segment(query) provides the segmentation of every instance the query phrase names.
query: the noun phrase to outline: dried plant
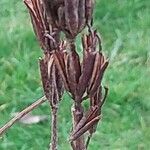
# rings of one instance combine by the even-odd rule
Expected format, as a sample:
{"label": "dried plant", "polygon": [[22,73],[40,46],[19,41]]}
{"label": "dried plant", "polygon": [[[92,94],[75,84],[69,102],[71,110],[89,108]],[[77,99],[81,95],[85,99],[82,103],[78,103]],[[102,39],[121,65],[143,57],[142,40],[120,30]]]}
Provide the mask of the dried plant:
{"label": "dried plant", "polygon": [[52,51],[58,49],[59,41],[59,32],[57,28],[54,23],[55,23],[55,15],[52,16],[54,17],[50,19],[54,19],[54,21],[51,21],[51,24],[48,23],[49,17],[50,16],[47,16],[46,10],[42,1],[38,0],[24,0],[25,3],[29,9],[30,15],[31,15],[31,19],[35,33],[40,43],[41,47],[44,51],[44,57],[39,61],[40,65],[41,76],[42,78],[43,87],[45,94],[46,98],[49,100],[52,111],[52,118],[51,127],[52,131],[51,136],[51,141],[50,146],[52,150],[58,149],[57,148],[57,119],[58,105],[60,100],[63,93],[63,85],[60,74],[59,73],[54,63],[54,59],[51,56]]}
{"label": "dried plant", "polygon": [[84,29],[87,24],[90,24],[92,18],[92,14],[93,10],[94,2],[93,0],[42,0],[42,1],[44,4],[48,20],[49,24],[50,24],[54,27],[65,33],[67,38],[72,39],[73,39]]}
{"label": "dried plant", "polygon": [[[85,149],[84,143],[84,139],[83,135],[88,129],[91,135],[95,130],[96,125],[97,123],[100,119],[101,111],[101,107],[105,99],[106,98],[102,98],[102,89],[101,82],[104,72],[108,65],[108,62],[100,51],[101,46],[100,39],[95,30],[94,32],[92,32],[88,35],[87,36],[83,36],[82,40],[83,50],[83,59],[81,64],[80,61],[79,56],[76,51],[75,45],[71,45],[71,49],[68,53],[65,49],[65,44],[63,43],[61,47],[63,47],[61,51],[55,51],[53,55],[56,64],[58,69],[59,70],[62,77],[65,89],[70,93],[71,93],[71,96],[74,101],[74,105],[72,109],[73,117],[73,130],[70,137],[70,140],[76,149]],[[90,101],[90,106],[88,112],[84,112],[83,108],[82,103],[85,99],[89,99]],[[95,50],[98,42],[100,44],[99,51]],[[107,95],[107,90],[106,88],[106,94],[104,95]]]}
{"label": "dried plant", "polygon": [[[43,49],[44,56],[39,60],[41,76],[45,96],[43,101],[38,103],[39,104],[45,101],[45,97],[47,98],[50,104],[52,112],[51,133],[51,139],[50,150],[57,150],[57,117],[59,102],[61,99],[65,89],[70,94],[72,101],[73,99],[72,114],[72,119],[73,125],[69,140],[71,144],[72,150],[86,150],[88,147],[91,138],[96,129],[98,123],[101,118],[101,109],[104,102],[108,93],[108,89],[105,86],[105,93],[103,97],[102,90],[102,79],[105,71],[108,65],[108,61],[101,52],[102,48],[101,43],[101,39],[96,30],[92,30],[92,24],[93,20],[92,17],[94,5],[94,0],[24,0],[25,3],[29,11],[34,30],[34,31],[42,49]],[[88,28],[88,35],[83,35],[81,39],[82,43],[82,51],[83,55],[82,62],[77,51],[75,40],[77,35],[86,27]],[[89,106],[85,112],[83,105],[83,101],[89,101]],[[27,113],[24,113],[19,116],[14,118],[20,118]],[[61,38],[62,31],[65,35],[65,38]],[[3,133],[6,127],[2,127],[2,131]],[[89,133],[86,140],[85,133]],[[11,125],[16,121],[12,122],[10,121]],[[31,111],[31,107],[27,112]]]}

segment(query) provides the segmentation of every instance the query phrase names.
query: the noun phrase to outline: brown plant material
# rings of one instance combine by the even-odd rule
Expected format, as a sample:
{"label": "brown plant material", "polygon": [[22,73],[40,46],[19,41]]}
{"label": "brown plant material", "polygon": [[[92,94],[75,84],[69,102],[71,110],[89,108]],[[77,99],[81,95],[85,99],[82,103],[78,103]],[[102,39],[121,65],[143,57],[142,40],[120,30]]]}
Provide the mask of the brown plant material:
{"label": "brown plant material", "polygon": [[[39,116],[25,115],[48,99],[51,107],[52,112],[51,131],[51,137],[50,150],[57,150],[57,143],[58,139],[57,132],[58,131],[57,126],[57,116],[59,103],[63,95],[64,89],[69,93],[74,102],[72,108],[72,120],[73,126],[72,131],[70,135],[70,142],[73,150],[87,150],[91,137],[96,130],[98,122],[101,118],[101,108],[104,103],[108,93],[108,90],[105,86],[105,93],[103,97],[102,88],[102,79],[105,71],[108,65],[108,60],[104,56],[102,52],[101,39],[97,33],[97,31],[92,31],[92,23],[93,19],[92,17],[94,5],[94,0],[23,0],[29,11],[33,28],[42,49],[43,49],[44,55],[39,61],[42,83],[45,96],[28,107],[17,115],[0,129],[0,135],[13,125],[16,121],[25,116],[22,121],[27,123],[31,123],[31,118],[34,123]],[[75,41],[76,37],[87,25],[88,29],[89,35],[83,35],[82,40],[83,54],[82,63],[76,49]],[[88,109],[85,113],[85,111],[82,102],[85,100],[89,100],[90,102]],[[65,33],[65,40],[60,37],[61,32]],[[85,140],[85,133],[90,133],[86,142]]]}
{"label": "brown plant material", "polygon": [[92,19],[92,16],[94,4],[94,1],[92,0],[53,0],[42,0],[44,7],[46,11],[45,12],[47,17],[48,23],[52,25],[53,28],[57,28],[59,31],[63,31],[69,39],[73,39],[84,29],[87,24],[91,24],[90,23]]}
{"label": "brown plant material", "polygon": [[55,66],[54,62],[53,57],[51,54],[54,50],[58,49],[59,44],[60,40],[59,34],[60,32],[58,28],[57,21],[57,17],[56,13],[57,9],[56,7],[60,5],[61,1],[60,2],[56,1],[38,0],[26,0],[24,1],[29,10],[30,15],[34,30],[37,37],[39,41],[41,47],[44,51],[44,58],[40,59],[40,68],[43,86],[44,92],[46,97],[50,103],[52,111],[52,117],[51,130],[52,128],[51,140],[50,149],[55,150],[57,149],[57,119],[58,105],[62,95],[63,91],[63,83],[57,68]]}
{"label": "brown plant material", "polygon": [[52,110],[52,118],[51,127],[52,131],[51,138],[50,149],[52,150],[56,150],[57,148],[57,115],[59,102],[61,99],[63,92],[63,85],[62,80],[58,71],[58,70],[55,65],[54,62],[53,56],[49,54],[46,54],[44,58],[40,60],[40,67],[42,80],[43,84],[43,88],[46,96],[50,103]]}
{"label": "brown plant material", "polygon": [[[93,133],[96,131],[96,127],[101,117],[101,108],[104,102],[108,92],[107,88],[105,88],[105,94],[103,98],[102,93],[102,79],[105,71],[108,65],[108,60],[104,56],[101,51],[102,47],[101,44],[101,39],[98,35],[96,29],[94,32],[91,28],[92,24],[92,17],[94,5],[94,0],[24,0],[25,3],[29,10],[30,15],[34,30],[41,47],[44,51],[44,57],[39,60],[40,65],[40,69],[42,81],[44,92],[46,97],[50,103],[52,111],[52,119],[51,150],[57,150],[57,114],[59,102],[61,99],[64,89],[71,94],[71,96],[74,101],[72,109],[73,127],[72,132],[70,136],[71,145],[74,150],[86,150]],[[89,34],[82,37],[83,55],[83,59],[81,63],[80,58],[76,50],[75,40],[76,36],[87,26],[88,28]],[[85,99],[89,99],[90,103],[88,111],[84,113],[84,109],[82,103]],[[60,33],[64,31],[65,35],[66,41],[62,40],[61,39]],[[85,144],[85,138],[84,133],[89,132],[89,137]]]}
{"label": "brown plant material", "polygon": [[85,15],[87,24],[90,25],[91,23],[93,12],[95,0],[86,0],[85,5],[86,10],[85,11]]}
{"label": "brown plant material", "polygon": [[[69,52],[65,50],[66,45],[62,44],[63,50],[64,51],[57,51],[53,53],[53,55],[54,61],[62,77],[65,88],[71,95],[75,103],[72,109],[73,117],[73,130],[71,134],[70,139],[71,143],[75,145],[76,149],[77,149],[82,146],[85,148],[84,143],[80,144],[83,140],[84,138],[83,134],[88,131],[89,131],[90,135],[91,135],[95,132],[97,123],[100,119],[101,111],[101,107],[104,102],[105,99],[107,94],[107,89],[104,98],[102,98],[102,92],[101,83],[103,75],[108,65],[108,61],[103,55],[101,51],[101,44],[100,37],[98,36],[96,31],[92,31],[88,34],[90,35],[85,35],[82,37],[83,53],[83,58],[82,63],[81,63],[74,44],[73,44],[69,47],[71,48]],[[85,99],[84,95],[88,95],[85,97],[91,99],[90,100],[90,107],[88,112],[84,115],[84,112],[82,104],[83,99]],[[99,51],[97,51],[97,46],[99,43]]]}
{"label": "brown plant material", "polygon": [[45,52],[46,53],[47,51],[51,51],[57,48],[57,44],[59,43],[59,32],[57,27],[55,26],[53,26],[53,22],[51,20],[51,24],[49,24],[49,18],[46,13],[46,12],[49,13],[45,10],[48,10],[43,6],[45,6],[42,0],[24,0],[24,2],[29,10],[30,15],[33,26],[34,31],[36,35],[41,47]]}
{"label": "brown plant material", "polygon": [[84,93],[87,91],[87,95],[92,96],[95,94],[100,85],[104,72],[108,65],[108,62],[100,51],[96,51],[96,45],[98,41],[96,31],[94,32],[89,35],[82,38],[83,42],[83,60],[80,64],[80,60],[78,55],[75,49],[75,45],[72,46],[70,52],[62,51],[57,51],[53,53],[54,60],[58,69],[59,70],[63,80],[64,84],[65,87],[68,92],[70,92],[73,98],[77,103],[81,103],[83,98]]}
{"label": "brown plant material", "polygon": [[43,85],[44,91],[46,96],[49,101],[52,108],[57,106],[59,102],[60,99],[61,101],[61,97],[63,93],[62,82],[60,75],[54,63],[53,56],[51,55],[46,55],[44,59],[40,59],[40,66],[41,74]]}

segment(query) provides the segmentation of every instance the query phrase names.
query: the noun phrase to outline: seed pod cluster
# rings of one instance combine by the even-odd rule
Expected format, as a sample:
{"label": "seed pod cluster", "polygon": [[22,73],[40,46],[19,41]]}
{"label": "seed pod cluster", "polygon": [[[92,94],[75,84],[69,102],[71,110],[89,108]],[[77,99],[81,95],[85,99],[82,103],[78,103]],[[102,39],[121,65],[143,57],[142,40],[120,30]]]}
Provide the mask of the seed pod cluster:
{"label": "seed pod cluster", "polygon": [[43,0],[44,5],[49,23],[50,24],[54,27],[57,28],[62,31],[66,34],[67,38],[73,39],[74,38],[84,29],[87,24],[91,24],[90,23],[92,19],[92,16],[94,4],[94,0],[52,0]]}
{"label": "seed pod cluster", "polygon": [[45,51],[50,51],[57,48],[59,41],[59,34],[62,30],[65,34],[68,39],[73,39],[84,29],[86,25],[89,25],[92,19],[92,15],[94,4],[94,0],[24,0],[24,2],[28,8],[31,16],[31,20],[33,25],[34,30],[39,41],[42,49]]}
{"label": "seed pod cluster", "polygon": [[[50,52],[51,51],[57,48],[57,46],[59,43],[60,38],[59,35],[60,31],[59,33],[58,29],[52,26],[53,24],[49,24],[49,18],[47,18],[46,13],[48,13],[48,11],[46,12],[44,3],[40,0],[24,0],[24,2],[26,5],[29,11],[31,17],[31,21],[33,25],[33,28],[39,42],[41,47],[44,51],[44,53]],[[52,21],[50,22],[52,23]]]}
{"label": "seed pod cluster", "polygon": [[34,30],[39,42],[41,47],[44,51],[45,55],[43,59],[40,60],[40,68],[43,86],[44,91],[47,98],[50,102],[52,107],[53,106],[56,105],[61,98],[62,93],[63,89],[63,85],[61,77],[58,71],[58,70],[54,64],[54,61],[50,53],[51,53],[51,51],[59,47],[56,46],[59,44],[59,33],[54,33],[54,36],[51,36],[56,29],[51,26],[49,26],[47,18],[45,15],[45,10],[43,2],[40,0],[24,0],[24,2],[29,10],[30,15]]}
{"label": "seed pod cluster", "polygon": [[98,36],[96,32],[95,30],[95,32],[83,37],[82,39],[83,43],[83,54],[84,52],[82,64],[80,61],[79,56],[77,53],[73,44],[71,49],[72,50],[68,52],[66,51],[55,51],[53,55],[54,55],[54,59],[57,66],[62,75],[66,90],[71,93],[71,94],[74,100],[78,102],[82,102],[83,96],[86,92],[89,96],[93,97],[100,85],[104,72],[108,65],[108,62],[100,51],[97,51],[96,48],[95,43],[97,46],[98,40]]}
{"label": "seed pod cluster", "polygon": [[[73,124],[73,128],[72,132],[70,136],[70,140],[73,150],[78,150],[85,149],[88,145],[90,137],[88,139],[85,147],[84,137],[84,133],[89,132],[90,136],[96,131],[97,124],[101,118],[101,109],[107,95],[109,89],[105,88],[105,93],[103,97],[102,90],[102,79],[105,71],[108,65],[108,60],[104,56],[102,52],[101,39],[98,34],[96,30],[92,31],[92,17],[94,5],[94,0],[24,0],[24,1],[28,8],[31,16],[31,19],[35,33],[39,41],[41,47],[44,51],[44,57],[40,61],[40,69],[44,92],[46,97],[49,101],[53,112],[57,109],[58,104],[61,99],[64,89],[69,93],[74,102],[72,109]],[[81,61],[76,49],[75,40],[76,36],[87,26],[88,28],[89,35],[83,35],[81,39],[83,51],[82,50],[83,56],[82,61]],[[56,120],[52,119],[55,138],[52,133],[52,149],[57,149],[56,130]],[[85,100],[89,100],[90,102],[88,110],[85,113],[82,103]],[[64,32],[66,40],[62,39],[60,35],[61,32]],[[52,117],[56,116],[56,112]]]}
{"label": "seed pod cluster", "polygon": [[[82,63],[81,63],[78,55],[75,49],[75,47],[73,44],[70,52],[65,51],[55,51],[53,55],[56,65],[62,76],[63,81],[65,88],[71,95],[74,101],[79,104],[82,103],[83,99],[84,99],[84,95],[88,95],[85,97],[90,99],[90,107],[88,112],[80,118],[79,122],[76,125],[71,135],[70,139],[71,141],[75,141],[77,139],[87,131],[89,130],[89,131],[91,135],[94,131],[95,133],[96,125],[100,119],[101,111],[101,107],[105,99],[106,98],[102,98],[102,88],[101,83],[103,75],[108,65],[108,60],[103,56],[100,48],[98,52],[97,47],[98,43],[100,44],[99,48],[101,47],[100,39],[96,31],[92,32],[88,35],[84,35],[82,38],[83,52],[83,59]],[[106,94],[107,96],[107,91]]]}

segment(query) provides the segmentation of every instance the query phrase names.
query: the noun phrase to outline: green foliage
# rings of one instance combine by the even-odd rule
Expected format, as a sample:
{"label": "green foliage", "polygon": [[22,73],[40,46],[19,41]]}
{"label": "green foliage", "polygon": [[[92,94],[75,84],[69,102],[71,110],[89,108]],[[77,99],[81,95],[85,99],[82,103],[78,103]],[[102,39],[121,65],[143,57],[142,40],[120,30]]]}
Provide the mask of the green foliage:
{"label": "green foliage", "polygon": [[[106,103],[103,108],[103,118],[101,123],[99,124],[98,129],[93,138],[89,149],[97,150],[101,149],[106,150],[148,150],[150,146],[150,129],[148,126],[150,119],[148,115],[150,106],[150,72],[149,68],[150,62],[150,27],[150,8],[149,10],[150,0],[101,0],[97,2],[95,13],[95,25],[102,35],[104,52],[110,59],[110,64],[106,74],[104,84],[108,85],[109,89],[109,95]],[[22,1],[10,0],[12,1],[2,0],[0,2],[1,9],[0,10],[0,127],[11,117],[10,114],[21,110],[43,94],[40,78],[38,64],[38,59],[42,54],[34,35],[32,29],[28,14]],[[11,128],[0,141],[0,150],[47,150],[50,138],[49,133],[50,129],[49,125],[50,119],[49,117],[49,122],[45,122],[41,124],[26,126],[18,123]],[[69,97],[65,95],[61,105],[59,116],[59,150],[69,150],[70,148],[67,139],[71,124],[71,120],[70,110],[71,102]],[[48,103],[41,106],[32,112],[35,114],[50,114]]]}

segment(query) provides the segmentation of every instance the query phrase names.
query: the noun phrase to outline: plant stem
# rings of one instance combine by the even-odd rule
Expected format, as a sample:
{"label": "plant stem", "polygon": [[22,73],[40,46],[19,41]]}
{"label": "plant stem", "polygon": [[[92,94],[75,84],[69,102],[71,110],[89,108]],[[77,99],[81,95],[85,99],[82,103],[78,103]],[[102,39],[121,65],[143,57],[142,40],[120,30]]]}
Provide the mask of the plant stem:
{"label": "plant stem", "polygon": [[57,150],[57,143],[58,139],[57,134],[57,116],[58,108],[57,107],[53,107],[52,110],[52,115],[51,130],[51,137],[50,150]]}
{"label": "plant stem", "polygon": [[[83,108],[81,104],[79,103],[75,103],[72,108],[72,112],[73,122],[73,131],[75,127],[81,119],[83,115]],[[73,141],[74,147],[75,145],[75,150],[86,150],[84,136],[83,135],[78,138],[76,139],[78,140]]]}
{"label": "plant stem", "polygon": [[47,100],[45,96],[41,97],[41,98],[37,100],[29,106],[16,115],[16,116],[9,121],[2,127],[0,129],[0,137],[5,131],[6,133],[7,128],[8,129],[16,122],[24,116],[30,112],[37,107],[43,103]]}

